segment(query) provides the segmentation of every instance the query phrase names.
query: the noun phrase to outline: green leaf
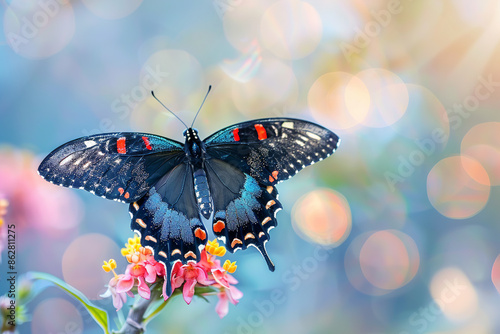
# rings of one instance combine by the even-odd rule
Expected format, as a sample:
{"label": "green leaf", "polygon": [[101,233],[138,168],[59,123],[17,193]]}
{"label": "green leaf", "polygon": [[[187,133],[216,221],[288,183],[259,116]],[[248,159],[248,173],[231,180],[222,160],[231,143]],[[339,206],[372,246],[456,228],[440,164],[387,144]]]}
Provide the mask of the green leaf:
{"label": "green leaf", "polygon": [[109,334],[108,325],[108,316],[107,312],[100,308],[93,305],[84,294],[75,288],[58,278],[52,275],[46,273],[38,272],[30,272],[31,278],[35,279],[44,280],[48,281],[58,286],[67,292],[74,297],[86,308],[89,313],[94,319],[101,327],[105,334]]}

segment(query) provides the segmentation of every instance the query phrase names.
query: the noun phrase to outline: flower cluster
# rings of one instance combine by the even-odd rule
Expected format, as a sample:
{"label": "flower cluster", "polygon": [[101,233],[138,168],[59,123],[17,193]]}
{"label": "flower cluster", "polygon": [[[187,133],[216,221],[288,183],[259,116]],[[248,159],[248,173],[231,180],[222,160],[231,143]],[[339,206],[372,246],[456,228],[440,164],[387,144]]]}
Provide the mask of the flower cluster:
{"label": "flower cluster", "polygon": [[[189,304],[192,300],[197,286],[214,287],[220,300],[216,307],[216,311],[221,318],[227,314],[229,302],[236,305],[243,294],[234,285],[239,282],[231,275],[237,268],[236,263],[226,260],[222,266],[217,258],[225,255],[226,249],[215,241],[209,241],[201,253],[201,259],[198,263],[190,262],[184,265],[178,261],[172,269],[171,280],[172,290],[181,289],[184,300]],[[123,306],[128,296],[134,297],[132,290],[136,290],[142,298],[149,299],[151,295],[150,289],[152,284],[163,280],[163,297],[165,301],[169,298],[166,293],[166,274],[164,265],[156,261],[150,249],[141,246],[139,237],[129,238],[126,247],[121,250],[129,263],[124,274],[117,275],[115,271],[116,261],[112,259],[105,261],[102,267],[106,272],[113,272],[114,276],[108,284],[108,289],[101,297],[107,297],[112,296],[114,306],[118,310]]]}
{"label": "flower cluster", "polygon": [[134,238],[129,238],[125,248],[120,251],[124,255],[129,263],[124,274],[117,275],[114,270],[116,267],[116,262],[113,258],[108,261],[104,261],[103,270],[107,272],[113,271],[114,276],[110,281],[108,285],[108,290],[100,297],[105,297],[112,296],[114,307],[118,310],[122,307],[126,300],[126,296],[135,297],[131,290],[136,286],[138,295],[148,300],[151,294],[150,287],[147,283],[155,283],[157,279],[165,276],[165,270],[164,266],[155,260],[150,249],[141,246],[139,237],[135,236]]}

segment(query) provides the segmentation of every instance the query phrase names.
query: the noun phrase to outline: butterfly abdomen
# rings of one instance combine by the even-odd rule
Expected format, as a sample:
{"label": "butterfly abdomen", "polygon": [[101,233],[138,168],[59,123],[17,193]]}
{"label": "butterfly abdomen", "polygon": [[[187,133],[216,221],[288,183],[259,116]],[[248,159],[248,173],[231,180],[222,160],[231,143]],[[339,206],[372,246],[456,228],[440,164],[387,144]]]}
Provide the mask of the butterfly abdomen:
{"label": "butterfly abdomen", "polygon": [[209,219],[213,209],[212,207],[212,203],[209,188],[208,181],[204,169],[198,169],[193,173],[194,181],[194,188],[199,210],[200,214],[207,219]]}

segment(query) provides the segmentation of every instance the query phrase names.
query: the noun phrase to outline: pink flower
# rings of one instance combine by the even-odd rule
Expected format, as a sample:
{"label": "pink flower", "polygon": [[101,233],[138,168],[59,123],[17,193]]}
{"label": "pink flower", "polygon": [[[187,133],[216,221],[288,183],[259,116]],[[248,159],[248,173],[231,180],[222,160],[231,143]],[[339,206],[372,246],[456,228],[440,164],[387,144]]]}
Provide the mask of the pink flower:
{"label": "pink flower", "polygon": [[121,309],[127,298],[128,290],[125,293],[124,291],[120,292],[117,291],[117,286],[120,281],[120,276],[125,276],[123,275],[117,275],[110,280],[107,291],[103,294],[100,296],[104,298],[111,296],[113,301],[113,305],[116,309],[117,311]]}
{"label": "pink flower", "polygon": [[219,300],[217,304],[215,309],[217,313],[221,319],[228,313],[229,303],[230,301],[235,306],[243,296],[243,293],[235,287],[231,286],[228,290],[222,286],[218,294]]}
{"label": "pink flower", "polygon": [[156,280],[157,276],[162,277],[166,276],[165,275],[165,267],[160,263],[154,260],[154,259],[151,255],[151,258],[147,260],[146,264],[145,265],[146,274],[144,275],[146,282],[150,283],[154,283]]}
{"label": "pink flower", "polygon": [[221,268],[220,261],[216,259],[216,256],[212,255],[203,249],[201,252],[201,258],[199,262],[198,261],[198,265],[208,272],[209,272],[214,268]]}
{"label": "pink flower", "polygon": [[151,292],[149,287],[141,276],[137,278],[138,282],[138,294],[143,298],[149,300],[151,295]]}
{"label": "pink flower", "polygon": [[230,275],[226,270],[222,269],[212,269],[212,271],[211,271],[215,281],[222,286],[227,289],[231,288],[230,287],[230,284],[237,284],[238,282],[235,278]]}
{"label": "pink flower", "polygon": [[121,274],[116,277],[112,278],[110,282],[115,279],[117,279],[116,290],[119,293],[127,293],[127,295],[134,286],[135,280],[131,275],[126,273],[127,274]]}
{"label": "pink flower", "polygon": [[127,271],[134,277],[140,277],[147,273],[146,267],[143,265],[138,263],[136,264],[130,265],[127,267]]}
{"label": "pink flower", "polygon": [[185,265],[179,266],[176,262],[173,269],[172,274],[172,288],[175,289],[179,287],[184,283],[183,292],[183,297],[187,304],[190,304],[194,295],[196,283],[203,285],[210,285],[216,282],[208,279],[207,273],[202,266],[189,262]]}

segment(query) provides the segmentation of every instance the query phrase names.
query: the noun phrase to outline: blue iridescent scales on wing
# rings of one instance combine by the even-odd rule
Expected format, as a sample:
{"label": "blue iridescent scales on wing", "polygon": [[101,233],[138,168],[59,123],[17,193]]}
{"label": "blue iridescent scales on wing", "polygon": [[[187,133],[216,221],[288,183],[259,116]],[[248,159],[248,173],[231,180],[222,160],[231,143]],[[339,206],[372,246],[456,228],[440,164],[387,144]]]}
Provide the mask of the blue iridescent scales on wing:
{"label": "blue iridescent scales on wing", "polygon": [[[42,162],[38,170],[40,175],[47,180],[60,186],[80,188],[102,197],[128,203],[132,221],[130,227],[141,236],[141,244],[153,250],[156,260],[164,264],[169,278],[174,264],[200,261],[200,251],[209,239],[203,221],[208,221],[215,235],[224,242],[230,252],[254,246],[261,252],[270,270],[274,270],[274,265],[267,253],[265,246],[270,238],[269,231],[277,225],[276,213],[283,207],[278,199],[276,184],[291,177],[304,168],[328,157],[337,149],[340,140],[333,132],[316,124],[302,120],[287,118],[267,118],[235,124],[216,132],[203,141],[199,139],[197,130],[189,128],[184,132],[185,144],[152,134],[122,132],[83,137],[64,144],[48,155]],[[171,293],[170,279],[167,279],[167,294]]]}

